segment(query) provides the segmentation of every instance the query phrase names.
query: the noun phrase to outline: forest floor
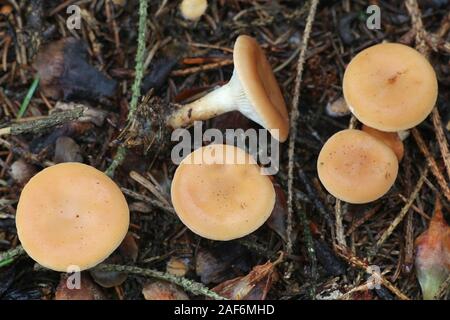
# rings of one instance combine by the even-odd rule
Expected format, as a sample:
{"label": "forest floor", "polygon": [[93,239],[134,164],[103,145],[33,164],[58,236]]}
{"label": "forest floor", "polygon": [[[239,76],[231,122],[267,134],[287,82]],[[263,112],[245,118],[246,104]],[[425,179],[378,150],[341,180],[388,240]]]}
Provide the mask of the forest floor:
{"label": "forest floor", "polygon": [[[313,1],[270,1],[210,0],[207,13],[196,23],[181,18],[177,1],[149,1],[145,47],[140,59],[142,69],[135,70],[138,41],[139,0],[79,1],[0,0],[0,127],[18,129],[0,137],[0,253],[19,246],[15,225],[15,208],[24,184],[32,174],[57,162],[81,161],[108,173],[126,194],[131,212],[128,259],[121,257],[109,263],[137,266],[120,285],[101,289],[105,297],[116,299],[143,299],[142,287],[154,279],[154,271],[162,271],[157,277],[171,281],[171,274],[183,275],[182,281],[175,280],[191,298],[203,298],[201,293],[233,279],[253,288],[247,298],[262,299],[422,299],[414,268],[414,241],[429,225],[437,196],[441,197],[445,215],[450,212],[449,174],[443,160],[448,154],[450,107],[450,3],[446,0],[421,0],[417,12],[416,1],[369,1],[381,7],[381,29],[367,29],[367,1],[320,1],[315,13],[310,10]],[[143,125],[125,144],[118,134],[127,126],[130,110],[146,95],[165,107],[171,102],[185,103],[228,81],[233,71],[232,50],[236,37],[243,34],[254,36],[264,50],[273,68],[289,109],[298,108],[297,135],[292,137],[293,157],[289,162],[289,141],[281,145],[280,171],[275,177],[278,205],[269,223],[247,237],[229,242],[208,241],[192,233],[174,216],[170,203],[170,184],[175,168],[167,151],[170,141],[160,141],[166,136],[146,136],[146,123],[151,126],[152,114],[144,120],[145,112],[135,112],[132,120]],[[332,134],[349,126],[351,117],[345,109],[336,115],[329,112],[335,101],[342,98],[342,77],[346,66],[355,54],[367,47],[384,41],[399,42],[415,47],[429,57],[439,80],[439,95],[434,113],[405,138],[405,156],[401,163],[397,180],[390,192],[377,201],[364,205],[341,203],[327,193],[317,178],[316,160],[322,145]],[[37,267],[31,259],[21,252],[14,257],[0,259],[0,299],[53,299],[61,274]],[[59,59],[63,50],[56,46],[43,57],[36,53],[67,36],[81,40],[87,48],[87,57],[83,57],[83,49],[74,50],[63,56],[77,63],[77,78],[58,84],[36,80],[36,66],[40,63]],[[20,133],[23,123],[57,115],[56,109],[76,110],[75,103],[92,109],[88,116]],[[248,128],[257,126],[234,111],[205,122],[204,128]],[[81,10],[81,30],[68,30],[66,7],[77,4]],[[380,267],[383,286],[369,291],[367,284],[373,270],[372,266]],[[135,78],[143,72],[141,90],[132,88]],[[304,39],[308,14],[313,25],[308,39]],[[305,41],[303,72],[300,77],[299,59]],[[292,211],[287,208],[290,195]]]}

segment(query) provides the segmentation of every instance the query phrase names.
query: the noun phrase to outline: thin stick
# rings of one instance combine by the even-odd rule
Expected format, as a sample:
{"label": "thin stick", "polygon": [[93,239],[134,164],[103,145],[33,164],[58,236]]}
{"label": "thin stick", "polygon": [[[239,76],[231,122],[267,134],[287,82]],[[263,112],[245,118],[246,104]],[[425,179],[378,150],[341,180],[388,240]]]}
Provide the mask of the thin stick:
{"label": "thin stick", "polygon": [[402,300],[411,300],[388,280],[382,275],[378,273],[367,263],[363,261],[356,256],[351,253],[347,248],[336,245],[335,250],[337,254],[346,260],[349,264],[353,266],[364,270],[365,272],[381,282],[381,284],[391,291],[395,295]]}
{"label": "thin stick", "polygon": [[[288,197],[287,202],[288,206],[287,225],[287,239],[286,250],[288,255],[292,254],[293,245],[292,241],[293,233],[293,177],[294,165],[295,143],[297,137],[299,112],[298,104],[299,104],[304,62],[305,62],[306,52],[308,48],[308,43],[315,16],[316,10],[319,0],[312,0],[303,34],[303,40],[301,45],[301,49],[297,65],[297,74],[295,80],[294,91],[290,121],[291,132],[290,134],[288,156],[289,160],[288,165]],[[289,269],[285,275],[286,278],[290,278],[291,272]],[[306,215],[302,221],[307,221]],[[299,211],[303,212],[305,211],[301,210]]]}
{"label": "thin stick", "polygon": [[445,296],[449,293],[450,289],[450,275],[448,275],[446,279],[441,285],[439,288],[437,295],[436,293],[436,298],[437,300],[441,300],[445,299]]}
{"label": "thin stick", "polygon": [[176,214],[172,206],[168,206],[165,204],[159,201],[133,191],[126,188],[121,188],[122,192],[126,195],[137,200],[142,201],[149,204],[154,207],[156,207],[174,215]]}
{"label": "thin stick", "polygon": [[425,168],[422,173],[415,187],[408,200],[397,216],[388,228],[382,235],[375,245],[375,251],[379,249],[379,248],[386,240],[390,236],[394,230],[403,219],[406,215],[410,209],[412,204],[415,200],[418,194],[422,187],[428,172],[428,168]]}
{"label": "thin stick", "polygon": [[183,69],[179,70],[175,70],[171,72],[171,76],[183,76],[199,72],[215,69],[225,66],[233,64],[233,60],[231,59],[225,59],[225,60],[208,64]]}
{"label": "thin stick", "polygon": [[448,178],[450,179],[450,155],[449,148],[447,142],[447,141],[443,128],[441,119],[438,111],[436,107],[435,107],[432,112],[432,120],[435,130],[435,132],[437,139],[441,152],[442,157],[446,168]]}
{"label": "thin stick", "polygon": [[343,224],[342,202],[338,199],[336,199],[335,210],[335,223],[336,235],[336,239],[339,245],[345,247],[347,246],[345,238],[345,234]]}
{"label": "thin stick", "polygon": [[[127,121],[131,122],[137,109],[138,101],[141,94],[141,86],[144,70],[143,66],[144,62],[145,45],[147,29],[146,25],[147,21],[147,14],[148,0],[139,0],[139,14],[138,37],[138,46],[136,56],[135,73],[135,77],[132,89],[132,96],[128,114]],[[125,146],[119,146],[115,156],[112,162],[105,172],[108,176],[113,177],[116,169],[124,160],[126,156],[127,150]]]}
{"label": "thin stick", "polygon": [[414,138],[419,148],[427,160],[429,166],[431,170],[443,192],[448,201],[450,201],[450,189],[441,172],[438,167],[436,161],[431,154],[426,144],[417,128],[413,128],[411,131]]}
{"label": "thin stick", "polygon": [[34,120],[26,121],[18,123],[14,123],[7,127],[0,129],[0,136],[7,135],[17,135],[25,133],[38,133],[43,130],[59,125],[72,121],[76,120],[83,116],[85,108],[82,107],[74,109],[55,113],[51,115]]}
{"label": "thin stick", "polygon": [[178,277],[168,273],[161,272],[156,270],[148,269],[132,266],[114,265],[106,264],[102,264],[94,268],[95,270],[104,271],[109,271],[120,272],[154,278],[171,282],[182,287],[186,290],[196,295],[203,295],[213,299],[220,300],[226,300],[226,299],[208,288],[202,284],[182,277]]}

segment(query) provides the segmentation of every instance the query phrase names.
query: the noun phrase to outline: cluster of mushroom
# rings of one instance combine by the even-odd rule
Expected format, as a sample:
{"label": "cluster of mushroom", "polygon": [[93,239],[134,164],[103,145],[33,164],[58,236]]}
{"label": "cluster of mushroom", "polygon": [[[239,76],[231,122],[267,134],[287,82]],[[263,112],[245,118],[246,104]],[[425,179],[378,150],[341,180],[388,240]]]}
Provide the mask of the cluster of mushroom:
{"label": "cluster of mushroom", "polygon": [[337,198],[350,203],[366,203],[376,200],[389,191],[396,179],[398,171],[398,162],[402,159],[404,151],[402,142],[397,132],[409,129],[417,125],[425,119],[433,109],[437,98],[438,90],[436,74],[427,59],[414,49],[402,44],[392,43],[383,43],[367,48],[355,56],[346,69],[343,80],[343,91],[345,100],[354,116],[363,124],[362,130],[349,129],[336,133],[324,145],[318,157],[317,166],[319,178],[327,191]]}
{"label": "cluster of mushroom", "polygon": [[[129,225],[129,211],[127,203],[119,187],[105,174],[90,166],[79,163],[61,163],[42,170],[26,184],[21,194],[16,213],[16,223],[18,235],[24,249],[28,255],[41,265],[50,269],[63,272],[87,270],[104,261],[120,245],[127,233]],[[174,207],[180,218],[191,230],[209,239],[228,240],[244,236],[260,227],[271,214],[275,201],[275,192],[271,180],[265,175],[252,157],[241,149],[227,145],[211,145],[195,151],[185,159],[177,169],[172,185],[172,198]],[[264,53],[255,40],[247,36],[240,36],[236,42],[234,50],[235,69],[232,78],[228,84],[210,93],[199,100],[184,106],[169,116],[168,123],[173,127],[186,126],[196,120],[203,120],[228,111],[237,110],[269,130],[274,137],[281,141],[286,140],[289,130],[288,113],[280,90]],[[194,161],[198,155],[205,161],[198,163]]]}
{"label": "cluster of mushroom", "polygon": [[[175,210],[182,222],[192,231],[203,237],[214,240],[229,240],[242,237],[256,230],[269,218],[275,203],[275,191],[271,180],[267,175],[263,175],[255,159],[243,150],[231,145],[214,144],[197,149],[185,158],[177,169],[172,182],[171,191],[172,202]],[[268,130],[274,138],[282,142],[286,140],[289,132],[289,119],[283,96],[270,66],[262,50],[255,40],[248,36],[238,36],[234,47],[233,56],[235,69],[229,82],[198,100],[182,107],[171,115],[168,120],[169,125],[174,128],[188,125],[197,120],[205,120],[223,113],[236,110]]]}

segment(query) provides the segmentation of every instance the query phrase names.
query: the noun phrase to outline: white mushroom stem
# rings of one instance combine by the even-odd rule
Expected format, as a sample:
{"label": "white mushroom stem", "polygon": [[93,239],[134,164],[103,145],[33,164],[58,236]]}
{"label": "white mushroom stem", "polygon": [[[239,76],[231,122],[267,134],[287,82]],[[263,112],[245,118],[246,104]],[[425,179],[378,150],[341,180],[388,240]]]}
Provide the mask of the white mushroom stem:
{"label": "white mushroom stem", "polygon": [[248,118],[262,125],[264,123],[256,113],[253,110],[251,103],[247,97],[236,72],[234,72],[232,77],[227,84],[209,93],[203,97],[191,103],[184,105],[179,109],[172,113],[167,119],[167,123],[170,127],[175,128],[183,127],[191,125],[195,121],[206,120],[231,111],[239,111],[245,115]]}

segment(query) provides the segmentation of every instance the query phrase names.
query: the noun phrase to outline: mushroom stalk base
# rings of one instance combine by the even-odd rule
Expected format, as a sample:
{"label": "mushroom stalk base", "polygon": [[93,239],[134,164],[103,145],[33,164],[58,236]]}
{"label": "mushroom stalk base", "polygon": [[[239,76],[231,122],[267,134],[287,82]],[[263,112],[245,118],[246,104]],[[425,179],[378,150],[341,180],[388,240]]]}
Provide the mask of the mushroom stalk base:
{"label": "mushroom stalk base", "polygon": [[174,129],[191,125],[195,121],[199,121],[206,120],[227,112],[237,110],[235,95],[239,91],[231,82],[209,93],[203,97],[193,102],[183,106],[170,115],[167,120],[167,124]]}

